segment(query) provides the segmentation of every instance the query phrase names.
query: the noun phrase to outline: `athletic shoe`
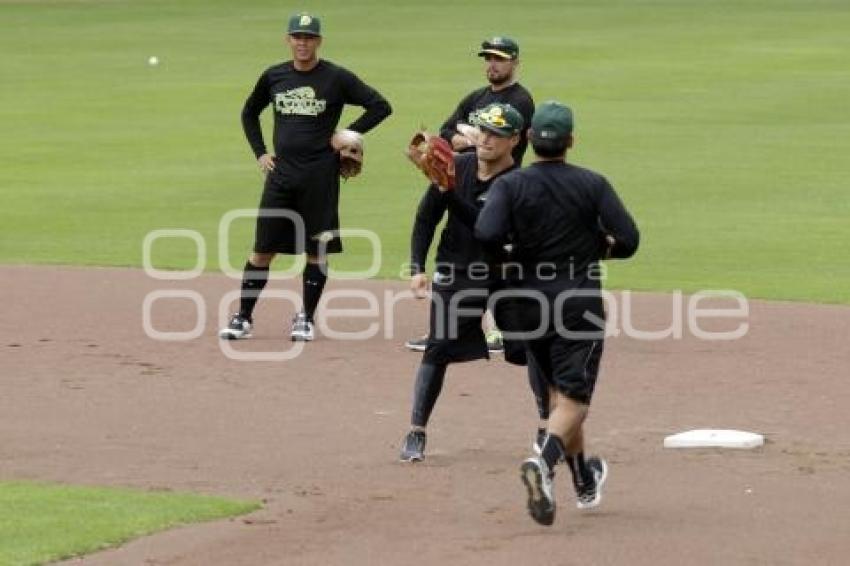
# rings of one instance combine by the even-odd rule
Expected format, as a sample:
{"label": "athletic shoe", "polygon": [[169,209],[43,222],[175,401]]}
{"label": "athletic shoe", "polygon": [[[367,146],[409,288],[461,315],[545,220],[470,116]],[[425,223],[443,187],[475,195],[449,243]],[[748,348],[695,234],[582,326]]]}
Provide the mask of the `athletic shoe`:
{"label": "athletic shoe", "polygon": [[592,485],[586,486],[580,485],[576,485],[577,503],[577,509],[588,509],[596,507],[601,503],[602,495],[602,487],[607,479],[608,471],[607,462],[603,459],[596,457],[591,457],[586,460],[586,465],[591,472],[594,480]]}
{"label": "athletic shoe", "polygon": [[489,353],[493,354],[496,353],[504,353],[504,347],[502,334],[499,330],[495,330],[495,329],[488,332],[485,337]]}
{"label": "athletic shoe", "polygon": [[422,461],[424,458],[424,451],[427,440],[427,436],[425,430],[411,430],[406,436],[400,454],[400,461],[413,462]]}
{"label": "athletic shoe", "polygon": [[314,332],[313,323],[304,312],[299,312],[294,318],[292,323],[290,336],[292,341],[312,341],[314,338]]}
{"label": "athletic shoe", "polygon": [[424,352],[426,349],[428,341],[428,337],[429,336],[425,335],[418,338],[414,338],[410,339],[405,342],[405,347],[412,351],[420,352]]}
{"label": "athletic shoe", "polygon": [[553,475],[548,468],[547,464],[539,457],[533,457],[525,460],[521,467],[521,478],[527,489],[528,495],[527,507],[532,518],[538,523],[544,525],[552,525],[555,517],[556,505],[553,493]]}
{"label": "athletic shoe", "polygon": [[247,338],[251,337],[252,322],[250,318],[244,316],[239,313],[236,313],[232,315],[228,326],[220,330],[219,335],[221,339],[235,340]]}
{"label": "athletic shoe", "polygon": [[543,446],[547,435],[547,428],[537,428],[536,437],[532,444],[532,449],[534,453],[539,457],[542,453]]}

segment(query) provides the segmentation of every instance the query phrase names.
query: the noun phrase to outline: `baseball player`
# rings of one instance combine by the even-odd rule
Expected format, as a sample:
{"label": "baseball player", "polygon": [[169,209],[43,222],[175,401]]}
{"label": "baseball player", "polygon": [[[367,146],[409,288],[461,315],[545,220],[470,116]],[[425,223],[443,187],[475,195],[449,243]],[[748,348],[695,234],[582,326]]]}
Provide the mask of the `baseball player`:
{"label": "baseball player", "polygon": [[[477,56],[484,58],[486,76],[489,84],[470,93],[461,100],[454,112],[442,125],[440,135],[452,144],[454,151],[472,151],[476,148],[473,140],[457,131],[457,124],[474,124],[476,112],[495,102],[512,105],[520,114],[528,126],[535,108],[531,94],[517,80],[517,71],[519,64],[519,47],[517,42],[509,37],[497,36],[483,42]],[[527,134],[524,129],[520,134],[520,141],[511,153],[515,163],[520,166],[527,147]]]}
{"label": "baseball player", "polygon": [[513,160],[512,151],[519,142],[525,124],[521,115],[508,104],[494,103],[484,109],[478,122],[481,134],[475,153],[455,154],[453,158],[456,176],[455,190],[445,192],[433,182],[421,199],[414,223],[411,243],[412,289],[419,296],[424,296],[428,286],[428,278],[424,270],[428,252],[437,226],[448,211],[448,215],[437,250],[437,269],[434,276],[430,306],[430,327],[426,349],[416,375],[410,429],[401,447],[400,460],[413,462],[422,460],[427,439],[426,428],[432,411],[442,388],[447,364],[490,357],[481,325],[488,294],[494,283],[493,273],[480,269],[496,262],[501,258],[488,256],[473,236],[472,226],[494,180],[517,167]]}
{"label": "baseball player", "polygon": [[[458,152],[475,151],[475,141],[473,137],[458,130],[458,126],[462,127],[475,123],[475,114],[493,102],[509,104],[522,115],[525,125],[529,124],[535,108],[531,94],[517,82],[516,76],[519,63],[519,47],[516,41],[508,37],[499,36],[483,41],[477,55],[485,59],[485,74],[489,84],[476,90],[463,98],[453,113],[441,126],[440,136],[451,143],[453,150]],[[501,335],[488,317],[487,321],[492,330],[487,335],[488,348],[492,354],[503,350]],[[521,164],[527,145],[527,134],[523,130],[520,135],[520,141],[512,152],[515,164]],[[404,345],[409,349],[415,351],[424,351],[427,341],[427,335],[409,339]]]}
{"label": "baseball player", "polygon": [[526,334],[526,355],[539,365],[550,388],[551,410],[541,454],[524,460],[520,474],[528,492],[528,509],[535,522],[551,526],[555,516],[553,481],[555,464],[564,457],[572,475],[579,509],[598,506],[609,466],[599,457],[584,457],[583,424],[591,401],[603,348],[604,314],[598,260],[609,257],[626,259],[636,252],[640,236],[632,218],[607,180],[596,172],[565,162],[566,150],[572,146],[573,118],[570,108],[552,100],[539,106],[532,119],[529,136],[537,161],[525,169],[501,177],[493,184],[475,227],[475,236],[484,243],[497,244],[512,239],[514,260],[523,268],[513,275],[508,285],[516,293],[534,293],[538,296],[514,297],[509,327],[503,321],[503,331],[543,332],[539,335]]}
{"label": "baseball player", "polygon": [[[270,263],[276,254],[307,254],[307,260],[303,275],[303,309],[294,318],[291,328],[291,340],[309,341],[314,339],[313,318],[327,278],[327,254],[342,252],[342,244],[338,235],[339,222],[338,213],[340,162],[339,151],[345,143],[344,139],[369,132],[391,114],[391,106],[379,93],[348,70],[318,57],[318,50],[322,42],[320,19],[307,13],[292,15],[288,23],[286,40],[293,59],[268,68],[260,77],[244,105],[241,117],[246,137],[266,178],[257,218],[254,247],[244,268],[240,307],[220,334],[223,339],[249,338],[252,327],[252,314],[260,293],[267,283]],[[264,141],[259,119],[261,112],[271,103],[274,114],[274,154],[269,154]],[[347,104],[360,106],[366,111],[349,125],[345,136],[335,133],[343,108]]]}

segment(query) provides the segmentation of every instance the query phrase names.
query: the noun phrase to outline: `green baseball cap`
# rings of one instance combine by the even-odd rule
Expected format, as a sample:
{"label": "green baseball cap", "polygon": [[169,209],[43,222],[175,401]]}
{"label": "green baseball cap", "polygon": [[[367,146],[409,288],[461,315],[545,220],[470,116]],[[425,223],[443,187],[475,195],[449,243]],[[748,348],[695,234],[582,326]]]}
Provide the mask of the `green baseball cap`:
{"label": "green baseball cap", "polygon": [[516,41],[508,37],[502,36],[497,36],[483,41],[477,56],[495,55],[505,59],[514,59],[518,57],[519,53],[519,47]]}
{"label": "green baseball cap", "polygon": [[574,124],[572,110],[564,104],[553,100],[542,103],[536,110],[531,120],[532,140],[537,141],[560,140],[565,138],[572,133]]}
{"label": "green baseball cap", "polygon": [[509,104],[501,103],[492,103],[476,113],[474,121],[474,125],[478,126],[480,129],[488,131],[502,137],[510,137],[521,132],[524,126],[524,120],[520,113]]}
{"label": "green baseball cap", "polygon": [[321,24],[320,19],[306,12],[302,12],[291,16],[288,23],[287,33],[290,35],[297,34],[301,34],[317,36],[321,36]]}

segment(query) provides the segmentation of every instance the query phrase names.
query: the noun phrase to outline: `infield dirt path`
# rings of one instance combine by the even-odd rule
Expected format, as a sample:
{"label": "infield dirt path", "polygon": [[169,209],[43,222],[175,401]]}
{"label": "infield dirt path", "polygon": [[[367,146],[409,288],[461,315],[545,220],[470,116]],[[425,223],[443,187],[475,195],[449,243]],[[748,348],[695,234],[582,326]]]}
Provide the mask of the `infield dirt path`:
{"label": "infield dirt path", "polygon": [[[420,357],[404,350],[402,341],[424,330],[424,309],[409,299],[398,304],[392,338],[376,337],[367,341],[317,339],[288,362],[237,362],[225,356],[216,337],[219,300],[238,284],[215,274],[180,284],[156,282],[137,270],[28,267],[0,267],[0,289],[7,300],[0,322],[0,479],[34,479],[86,484],[184,490],[262,500],[265,508],[249,516],[160,533],[71,563],[200,565],[275,564],[574,564],[579,565],[846,564],[850,549],[850,349],[850,308],[751,301],[748,336],[736,341],[702,342],[686,331],[683,340],[642,341],[624,337],[609,339],[588,428],[589,447],[608,458],[612,468],[602,507],[584,514],[573,508],[565,470],[556,481],[559,511],[554,527],[539,527],[528,518],[517,466],[529,452],[536,416],[522,370],[498,360],[452,366],[430,427],[428,458],[420,465],[397,463],[397,449],[407,426],[413,374]],[[157,342],[142,331],[142,304],[150,290],[193,289],[204,299],[207,318],[202,337],[186,342]],[[769,444],[754,451],[674,451],[661,448],[665,434],[701,427],[745,429],[765,433]],[[284,338],[284,323],[292,311],[282,301],[266,300],[258,307],[255,339],[237,345],[240,350],[281,351],[292,346]],[[196,317],[190,301],[162,299],[150,310],[155,328],[168,331],[190,330]],[[632,319],[642,329],[661,329],[670,323],[671,296],[638,293]],[[355,287],[377,293],[404,290],[403,282],[331,282],[328,290]],[[337,330],[364,329],[376,319],[346,319]],[[295,285],[277,282],[271,288],[296,290]],[[715,328],[735,328],[728,320]]]}

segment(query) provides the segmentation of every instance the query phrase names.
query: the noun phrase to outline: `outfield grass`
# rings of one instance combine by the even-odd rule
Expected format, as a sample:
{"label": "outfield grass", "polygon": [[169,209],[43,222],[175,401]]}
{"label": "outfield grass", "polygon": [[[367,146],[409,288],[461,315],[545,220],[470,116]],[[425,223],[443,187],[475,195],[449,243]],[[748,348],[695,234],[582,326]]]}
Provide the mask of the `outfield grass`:
{"label": "outfield grass", "polygon": [[82,487],[24,482],[0,482],[0,566],[42,563],[92,552],[120,544],[134,538],[181,524],[201,522],[247,513],[258,508],[258,504],[190,494],[163,492],[143,492],[126,489]]}
{"label": "outfield grass", "polygon": [[[411,218],[424,183],[401,157],[401,148],[416,125],[436,127],[465,93],[482,83],[482,70],[474,52],[477,41],[496,32],[515,35],[522,47],[522,80],[539,100],[556,98],[569,102],[576,112],[578,145],[570,159],[606,173],[635,214],[643,231],[643,247],[635,261],[612,267],[612,286],[654,290],[736,288],[756,297],[850,303],[850,239],[847,155],[850,151],[850,78],[845,69],[850,56],[850,9],[846,2],[812,0],[527,2],[495,3],[491,1],[408,3],[376,1],[312,3],[325,20],[324,56],[356,71],[390,98],[396,114],[367,138],[367,173],[344,186],[342,213],[344,226],[376,229],[383,242],[383,276],[395,277],[406,257]],[[231,209],[256,207],[262,182],[237,120],[242,101],[264,67],[286,57],[279,36],[291,6],[277,2],[182,1],[110,2],[1,2],[0,115],[0,189],[2,193],[0,262],[140,265],[143,235],[155,227],[196,229],[208,240],[208,269],[218,268],[216,232],[221,215]],[[157,266],[184,267],[194,264],[194,249],[186,242],[171,241],[156,247]],[[237,225],[228,248],[238,266],[251,243],[252,224],[245,220]],[[335,264],[349,269],[367,264],[364,242],[354,242]],[[150,54],[161,58],[159,67],[147,66]]]}

